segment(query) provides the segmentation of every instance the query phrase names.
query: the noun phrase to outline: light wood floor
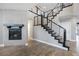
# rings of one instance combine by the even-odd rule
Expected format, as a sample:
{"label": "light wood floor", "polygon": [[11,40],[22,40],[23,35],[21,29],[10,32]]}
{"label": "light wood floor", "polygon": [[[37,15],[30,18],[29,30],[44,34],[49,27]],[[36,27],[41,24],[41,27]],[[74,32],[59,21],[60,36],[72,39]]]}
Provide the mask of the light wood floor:
{"label": "light wood floor", "polygon": [[3,48],[0,47],[0,55],[3,56],[73,56],[78,55],[77,50],[76,52],[75,42],[70,42],[70,47],[71,45],[70,49],[71,47],[70,51],[66,51],[55,47],[50,46],[46,44],[41,43],[33,40],[31,40],[30,39],[29,44],[28,46],[7,46]]}

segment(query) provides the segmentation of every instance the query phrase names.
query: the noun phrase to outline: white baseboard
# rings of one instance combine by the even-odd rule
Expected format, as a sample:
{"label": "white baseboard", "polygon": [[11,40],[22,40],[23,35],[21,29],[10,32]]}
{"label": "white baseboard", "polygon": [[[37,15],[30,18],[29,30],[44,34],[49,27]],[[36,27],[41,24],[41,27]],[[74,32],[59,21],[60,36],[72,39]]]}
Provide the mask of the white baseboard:
{"label": "white baseboard", "polygon": [[0,47],[4,47],[4,44],[0,44]]}
{"label": "white baseboard", "polygon": [[57,47],[59,48],[67,51],[68,49],[64,47],[56,45],[57,44],[52,44],[47,42],[36,39],[33,39],[39,42],[47,44],[52,46]]}
{"label": "white baseboard", "polygon": [[[0,44],[0,47],[4,47],[5,45],[4,44]],[[25,46],[28,46],[28,43],[26,43]]]}
{"label": "white baseboard", "polygon": [[69,40],[67,41],[76,42],[76,40],[75,40]]}

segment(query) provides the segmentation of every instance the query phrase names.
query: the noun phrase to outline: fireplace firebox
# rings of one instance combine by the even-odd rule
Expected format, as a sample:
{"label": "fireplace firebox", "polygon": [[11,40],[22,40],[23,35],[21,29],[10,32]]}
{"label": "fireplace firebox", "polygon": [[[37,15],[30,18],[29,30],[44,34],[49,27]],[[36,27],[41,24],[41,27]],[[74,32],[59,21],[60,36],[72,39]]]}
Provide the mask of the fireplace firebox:
{"label": "fireplace firebox", "polygon": [[16,24],[14,25],[8,25],[7,27],[9,31],[8,35],[9,33],[9,40],[21,40],[22,38],[22,27],[25,25],[21,24]]}

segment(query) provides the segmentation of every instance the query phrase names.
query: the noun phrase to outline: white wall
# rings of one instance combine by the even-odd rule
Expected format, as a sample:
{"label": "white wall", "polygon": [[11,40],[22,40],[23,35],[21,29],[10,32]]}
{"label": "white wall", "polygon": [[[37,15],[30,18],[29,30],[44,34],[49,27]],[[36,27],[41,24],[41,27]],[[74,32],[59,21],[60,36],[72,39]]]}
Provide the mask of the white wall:
{"label": "white wall", "polygon": [[65,39],[70,40],[71,40],[71,22],[69,21],[65,21],[67,22],[61,22],[61,26],[63,26],[66,30],[66,36],[67,38]]}
{"label": "white wall", "polygon": [[[3,36],[3,41],[4,45],[23,45],[27,43],[28,37],[28,23],[27,14],[26,16],[27,12],[20,11],[18,10],[19,11],[13,10],[5,9],[7,10],[3,9],[2,11],[3,13],[2,26],[2,31],[3,35],[2,38]],[[22,40],[9,40],[8,35],[8,30],[6,26],[3,24],[24,24],[24,26],[22,30]],[[1,12],[0,14],[1,16]]]}
{"label": "white wall", "polygon": [[[65,17],[67,17],[71,15],[73,15],[73,10],[74,6],[70,6],[65,8],[60,12],[61,13],[57,16],[64,18],[63,17],[67,16]],[[63,20],[64,20],[65,19],[63,19]]]}
{"label": "white wall", "polygon": [[74,41],[76,41],[76,30],[77,22],[76,24],[77,19],[73,17],[73,19],[71,21],[71,39]]}
{"label": "white wall", "polygon": [[67,33],[67,40],[75,41],[76,39],[76,21],[77,19],[73,17],[74,18],[69,19],[65,21],[60,22],[61,26],[62,26],[66,29]]}
{"label": "white wall", "polygon": [[[74,5],[63,9],[63,11],[61,11],[58,17],[59,17],[59,21],[61,26],[65,28],[67,33],[66,32],[67,36],[66,34],[67,38],[67,40],[75,40],[75,34],[74,36],[75,32],[74,29],[75,31],[74,26],[75,23],[73,22],[75,22],[73,18],[75,17],[73,17],[74,13],[74,9],[73,11],[74,7]],[[72,39],[72,37],[73,37],[73,38]]]}
{"label": "white wall", "polygon": [[62,46],[62,44],[60,44],[59,45],[58,40],[53,39],[55,38],[50,35],[52,34],[50,34],[44,29],[42,28],[44,27],[39,26],[35,26],[34,28],[34,32],[35,36],[34,34],[34,40],[41,41],[45,42],[49,44],[49,42],[52,46],[54,44],[55,45]]}
{"label": "white wall", "polygon": [[3,21],[2,23],[3,17],[3,12],[4,11],[0,10],[0,44],[4,43],[3,42],[3,38],[2,36],[3,34],[2,29],[2,25]]}

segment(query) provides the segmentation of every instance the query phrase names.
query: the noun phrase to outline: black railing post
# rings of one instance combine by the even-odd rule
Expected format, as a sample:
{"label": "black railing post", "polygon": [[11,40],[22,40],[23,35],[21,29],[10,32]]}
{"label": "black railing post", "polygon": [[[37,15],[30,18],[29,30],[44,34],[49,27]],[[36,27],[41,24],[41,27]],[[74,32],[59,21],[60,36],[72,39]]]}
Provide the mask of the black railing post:
{"label": "black railing post", "polygon": [[43,18],[41,14],[41,26],[43,26]]}
{"label": "black railing post", "polygon": [[66,30],[64,28],[64,33],[63,44],[64,48],[66,45]]}
{"label": "black railing post", "polygon": [[52,18],[51,20],[51,30],[52,28]]}

